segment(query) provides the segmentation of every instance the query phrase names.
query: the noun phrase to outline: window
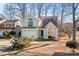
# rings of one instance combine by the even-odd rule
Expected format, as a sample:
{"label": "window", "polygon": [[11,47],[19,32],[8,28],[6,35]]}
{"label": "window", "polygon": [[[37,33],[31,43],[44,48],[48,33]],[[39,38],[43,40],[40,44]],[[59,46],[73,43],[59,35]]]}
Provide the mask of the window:
{"label": "window", "polygon": [[33,19],[29,18],[31,19],[28,19],[28,27],[32,27],[33,25]]}
{"label": "window", "polygon": [[45,35],[44,34],[43,32],[45,31],[41,30],[41,36]]}

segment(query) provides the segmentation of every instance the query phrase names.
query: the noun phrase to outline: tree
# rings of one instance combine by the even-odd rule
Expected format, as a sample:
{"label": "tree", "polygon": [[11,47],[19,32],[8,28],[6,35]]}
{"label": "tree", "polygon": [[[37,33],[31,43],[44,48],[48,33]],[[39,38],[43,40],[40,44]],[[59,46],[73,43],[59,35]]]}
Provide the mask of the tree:
{"label": "tree", "polygon": [[1,12],[0,16],[0,20],[6,19],[5,18],[4,13],[3,15]]}
{"label": "tree", "polygon": [[15,10],[13,4],[5,4],[4,9],[4,13],[6,18],[11,19],[15,19]]}
{"label": "tree", "polygon": [[19,3],[15,4],[19,7],[19,9],[15,8],[20,11],[21,15],[21,18],[25,18],[26,14],[26,3]]}
{"label": "tree", "polygon": [[61,13],[60,18],[61,19],[60,22],[60,36],[62,36],[63,26],[64,21],[67,21],[64,19],[68,17],[66,16],[70,16],[71,12],[70,13],[71,10],[69,6],[67,4],[63,3],[61,4],[60,5],[61,9]]}
{"label": "tree", "polygon": [[8,17],[10,19],[21,18],[21,19],[25,18],[27,10],[26,5],[26,3],[13,3],[11,4],[5,4],[4,8],[4,12],[7,18]]}
{"label": "tree", "polygon": [[40,3],[36,4],[37,13],[38,17],[40,17],[42,12],[45,10],[43,8],[44,4],[45,3]]}
{"label": "tree", "polygon": [[65,4],[61,4],[61,21],[60,28],[61,26],[60,31],[60,36],[62,36],[62,32],[63,28],[62,28],[64,17],[65,8]]}
{"label": "tree", "polygon": [[75,19],[76,21],[75,16],[77,15],[75,15],[77,7],[78,7],[78,4],[73,3],[72,6],[72,11],[73,23],[73,40],[76,40],[76,32],[75,34],[76,30],[76,22]]}
{"label": "tree", "polygon": [[77,4],[75,3],[71,3],[73,4],[69,4],[72,8],[72,13],[73,25],[73,37],[72,41],[68,41],[66,45],[71,48],[72,48],[72,53],[75,54],[75,48],[77,48],[78,44],[76,40],[76,11],[78,6],[78,2]]}
{"label": "tree", "polygon": [[69,23],[65,23],[63,27],[64,32],[68,35],[69,39],[71,39],[71,35],[73,32],[73,25],[70,21]]}
{"label": "tree", "polygon": [[44,7],[45,17],[46,17],[48,13],[48,11],[50,8],[51,4],[47,3],[45,5],[44,3]]}
{"label": "tree", "polygon": [[36,5],[34,3],[30,3],[29,5],[30,13],[31,13],[36,16]]}

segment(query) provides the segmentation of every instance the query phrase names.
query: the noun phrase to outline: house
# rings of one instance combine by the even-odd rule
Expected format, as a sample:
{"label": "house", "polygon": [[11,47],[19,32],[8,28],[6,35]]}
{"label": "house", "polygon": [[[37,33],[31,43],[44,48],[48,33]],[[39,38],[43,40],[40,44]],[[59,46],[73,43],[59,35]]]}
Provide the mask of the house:
{"label": "house", "polygon": [[76,35],[79,35],[79,20],[77,20],[76,23]]}
{"label": "house", "polygon": [[40,38],[47,39],[50,37],[53,37],[57,39],[58,31],[57,24],[56,20],[58,19],[54,16],[44,17],[37,17],[31,14],[27,15],[25,19],[18,20],[15,24],[15,28],[16,26],[15,31],[18,33],[20,33],[21,37],[33,38],[36,39]]}
{"label": "house", "polygon": [[14,26],[15,28],[15,22],[18,20],[6,20],[2,22],[1,20],[0,27],[0,32],[8,31],[8,32],[12,30],[13,30]]}

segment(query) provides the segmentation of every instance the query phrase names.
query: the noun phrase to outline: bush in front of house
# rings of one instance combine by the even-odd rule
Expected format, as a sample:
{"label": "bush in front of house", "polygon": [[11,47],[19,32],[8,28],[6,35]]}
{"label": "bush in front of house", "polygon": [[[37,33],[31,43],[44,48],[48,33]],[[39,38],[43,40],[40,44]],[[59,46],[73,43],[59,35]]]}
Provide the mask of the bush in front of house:
{"label": "bush in front of house", "polygon": [[9,32],[8,31],[4,31],[3,34],[3,38],[6,38],[4,39],[9,38]]}
{"label": "bush in front of house", "polygon": [[16,32],[15,31],[11,31],[10,30],[9,35],[15,36],[16,34]]}
{"label": "bush in front of house", "polygon": [[48,39],[49,41],[54,40],[55,42],[56,38],[53,36],[48,36]]}
{"label": "bush in front of house", "polygon": [[72,49],[72,53],[75,53],[75,49],[79,48],[78,47],[78,42],[75,40],[71,40],[73,41],[68,41],[66,42],[66,46]]}
{"label": "bush in front of house", "polygon": [[14,50],[17,50],[22,49],[26,47],[29,47],[30,45],[30,41],[29,41],[26,39],[25,38],[13,37],[13,39],[11,41],[12,47],[10,47]]}

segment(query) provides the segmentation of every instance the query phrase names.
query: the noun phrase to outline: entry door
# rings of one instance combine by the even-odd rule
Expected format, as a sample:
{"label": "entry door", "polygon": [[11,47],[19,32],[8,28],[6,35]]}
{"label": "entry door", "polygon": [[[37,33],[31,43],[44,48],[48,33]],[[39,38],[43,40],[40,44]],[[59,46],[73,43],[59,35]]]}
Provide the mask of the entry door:
{"label": "entry door", "polygon": [[44,31],[42,30],[41,30],[41,35],[42,39],[44,35]]}

